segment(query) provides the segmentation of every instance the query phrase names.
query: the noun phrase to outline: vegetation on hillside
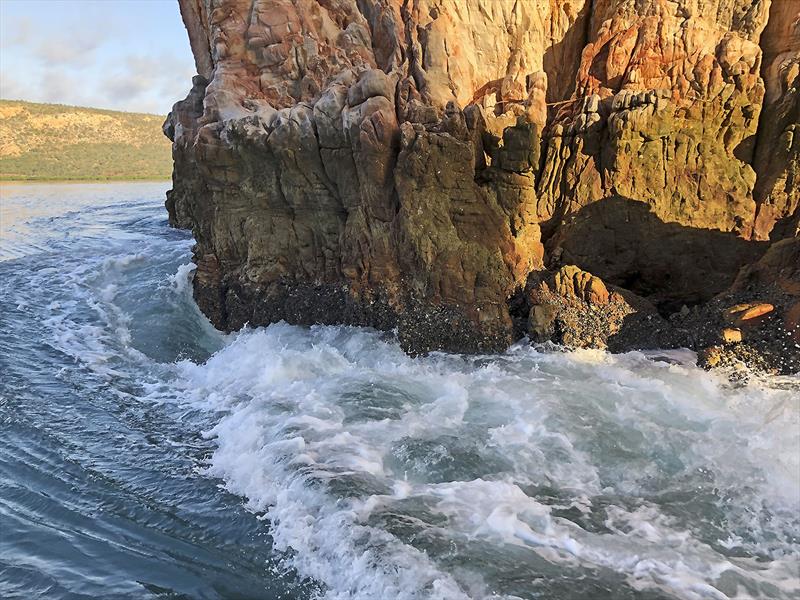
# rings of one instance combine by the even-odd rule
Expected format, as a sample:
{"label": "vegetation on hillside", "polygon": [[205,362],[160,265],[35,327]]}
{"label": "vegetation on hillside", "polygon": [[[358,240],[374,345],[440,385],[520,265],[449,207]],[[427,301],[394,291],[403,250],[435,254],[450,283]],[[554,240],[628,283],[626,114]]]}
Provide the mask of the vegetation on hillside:
{"label": "vegetation on hillside", "polygon": [[102,180],[165,179],[170,177],[172,165],[170,141],[162,134],[161,126],[164,117],[150,114],[130,113],[98,109],[18,101],[0,100],[0,180]]}

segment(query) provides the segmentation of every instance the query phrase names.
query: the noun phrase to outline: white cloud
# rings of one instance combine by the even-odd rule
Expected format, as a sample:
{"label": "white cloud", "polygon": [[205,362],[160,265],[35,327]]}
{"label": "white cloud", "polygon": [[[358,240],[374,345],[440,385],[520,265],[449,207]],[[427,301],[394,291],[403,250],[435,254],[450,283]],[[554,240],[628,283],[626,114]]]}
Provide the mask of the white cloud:
{"label": "white cloud", "polygon": [[7,33],[0,37],[0,47],[5,48],[18,45],[25,45],[30,38],[34,30],[33,21],[31,18],[24,16],[13,18],[9,18],[8,27],[6,29]]}
{"label": "white cloud", "polygon": [[85,99],[82,94],[80,82],[66,72],[55,67],[49,67],[43,71],[39,84],[39,95],[46,102],[53,103],[76,104],[85,104]]}
{"label": "white cloud", "polygon": [[111,105],[130,104],[135,101],[137,105],[150,112],[166,113],[174,102],[183,98],[191,87],[191,78],[195,71],[185,63],[171,56],[129,55],[120,65],[115,73],[103,81],[103,92]]}
{"label": "white cloud", "polygon": [[[4,17],[0,21],[0,64],[0,97],[163,114],[190,89],[194,66],[177,7],[171,2],[154,2],[145,6],[136,2],[20,2],[6,4],[7,0],[0,0]],[[159,19],[152,32],[141,27],[142,18]],[[18,13],[9,15],[8,8],[12,8]]]}
{"label": "white cloud", "polygon": [[44,63],[50,65],[75,66],[88,66],[97,60],[96,53],[104,41],[104,35],[93,35],[77,32],[69,34],[62,34],[40,41],[33,50],[35,56]]}

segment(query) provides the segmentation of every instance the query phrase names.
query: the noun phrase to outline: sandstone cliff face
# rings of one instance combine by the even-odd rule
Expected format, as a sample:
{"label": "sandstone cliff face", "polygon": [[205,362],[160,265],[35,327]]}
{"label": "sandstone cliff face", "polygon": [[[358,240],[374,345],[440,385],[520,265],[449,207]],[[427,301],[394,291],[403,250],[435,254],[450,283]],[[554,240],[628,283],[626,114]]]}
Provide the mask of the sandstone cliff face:
{"label": "sandstone cliff face", "polygon": [[729,287],[741,267],[760,258],[772,239],[797,236],[799,10],[795,0],[404,0],[179,0],[199,72],[188,98],[176,104],[164,128],[174,142],[175,184],[167,203],[173,224],[192,228],[197,239],[195,291],[199,305],[219,328],[230,329],[282,319],[300,323],[341,322],[395,329],[408,349],[494,350],[526,332],[535,282],[569,264],[646,298],[664,313],[706,300]]}
{"label": "sandstone cliff face", "polygon": [[800,9],[794,0],[773,0],[770,10],[770,18],[762,37],[763,56],[762,71],[766,86],[766,91],[754,164],[759,175],[754,191],[754,198],[757,204],[755,232],[760,239],[800,236]]}

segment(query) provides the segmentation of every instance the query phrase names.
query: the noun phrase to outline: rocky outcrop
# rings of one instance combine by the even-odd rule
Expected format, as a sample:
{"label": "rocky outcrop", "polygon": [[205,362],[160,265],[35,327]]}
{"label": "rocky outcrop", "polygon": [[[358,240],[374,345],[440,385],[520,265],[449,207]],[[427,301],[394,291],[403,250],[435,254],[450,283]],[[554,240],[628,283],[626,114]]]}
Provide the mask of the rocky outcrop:
{"label": "rocky outcrop", "polygon": [[572,265],[565,265],[554,273],[544,274],[540,273],[530,278],[526,292],[526,299],[529,304],[527,330],[531,339],[536,342],[552,341],[573,348],[577,347],[621,350],[633,348],[657,348],[670,344],[664,337],[666,331],[671,331],[667,322],[659,314],[651,303],[629,291],[613,286],[607,286],[603,280]]}
{"label": "rocky outcrop", "polygon": [[591,34],[578,73],[576,103],[559,111],[548,128],[546,158],[538,194],[560,226],[550,245],[559,260],[580,265],[595,274],[647,296],[668,309],[705,300],[726,288],[740,266],[755,259],[764,249],[752,243],[755,207],[753,189],[757,177],[751,165],[764,88],[760,72],[760,34],[767,22],[769,2],[673,2],[651,1],[596,2]]}
{"label": "rocky outcrop", "polygon": [[[643,343],[639,322],[668,331],[669,315],[712,300],[731,286],[741,268],[758,260],[774,240],[797,237],[798,8],[792,0],[577,0],[558,2],[455,0],[179,0],[199,72],[188,98],[174,106],[164,130],[173,141],[174,185],[167,202],[172,224],[193,229],[196,240],[195,297],[215,325],[226,330],[274,321],[348,323],[394,329],[407,350],[497,350],[524,333],[569,344],[622,348]],[[587,314],[596,315],[591,335],[580,327]]]}
{"label": "rocky outcrop", "polygon": [[748,366],[772,373],[800,373],[800,237],[791,237],[773,244],[758,261],[743,268],[730,288],[683,320],[681,325],[685,332],[692,331],[695,338],[695,346],[700,352],[700,363],[710,367],[730,365],[735,367]]}

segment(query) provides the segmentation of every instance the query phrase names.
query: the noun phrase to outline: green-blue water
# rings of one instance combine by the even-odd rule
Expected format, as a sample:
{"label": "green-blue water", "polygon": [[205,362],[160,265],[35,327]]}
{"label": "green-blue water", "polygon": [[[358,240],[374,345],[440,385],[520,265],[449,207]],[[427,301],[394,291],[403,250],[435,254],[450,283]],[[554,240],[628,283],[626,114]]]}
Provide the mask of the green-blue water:
{"label": "green-blue water", "polygon": [[692,366],[688,352],[665,355],[540,352],[523,343],[494,358],[439,355],[411,359],[402,353],[389,335],[356,328],[271,326],[225,337],[212,329],[191,301],[190,235],[168,228],[162,204],[165,184],[2,185],[0,296],[0,598],[544,598],[548,599],[795,598],[800,594],[800,381],[790,378],[735,387]]}

